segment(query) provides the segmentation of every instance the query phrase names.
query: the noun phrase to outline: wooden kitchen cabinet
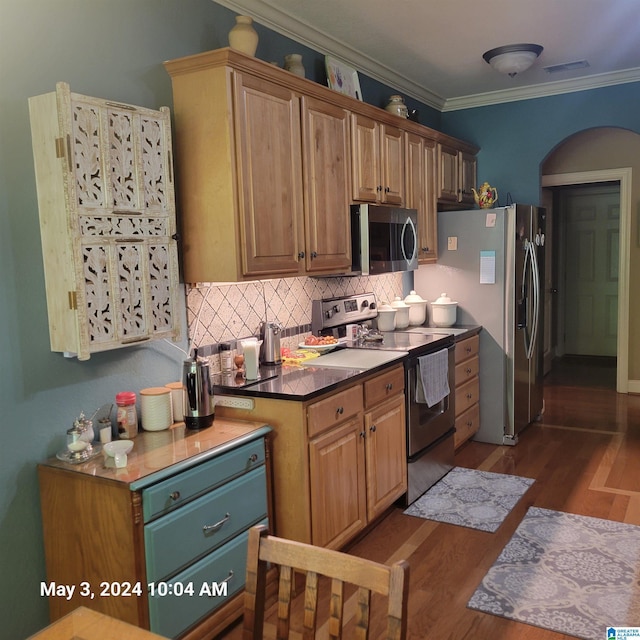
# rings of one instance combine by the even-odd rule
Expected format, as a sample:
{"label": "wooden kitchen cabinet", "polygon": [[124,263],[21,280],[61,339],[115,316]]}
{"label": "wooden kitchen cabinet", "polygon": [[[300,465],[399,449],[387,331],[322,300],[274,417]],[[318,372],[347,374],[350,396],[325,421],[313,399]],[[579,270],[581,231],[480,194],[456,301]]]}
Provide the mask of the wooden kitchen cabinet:
{"label": "wooden kitchen cabinet", "polygon": [[474,152],[449,144],[439,143],[437,149],[438,171],[438,203],[453,204],[465,207],[474,205],[475,201],[472,189],[476,187],[477,160]]}
{"label": "wooden kitchen cabinet", "polygon": [[152,339],[169,338],[176,340],[181,337],[181,324],[170,120],[169,109],[153,110],[72,93],[68,84],[58,83],[54,92],[30,98],[29,103],[44,265],[51,349],[86,360],[93,353],[118,348]]}
{"label": "wooden kitchen cabinet", "polygon": [[403,205],[405,188],[404,179],[405,167],[403,130],[381,122],[361,114],[355,113],[352,116],[352,162],[353,200],[359,202],[369,202],[382,204]]}
{"label": "wooden kitchen cabinet", "polygon": [[[269,428],[260,424],[216,418],[213,428],[198,432],[186,430],[184,425],[175,425],[165,432],[139,433],[125,468],[116,470],[102,455],[76,466],[53,459],[38,466],[47,578],[48,583],[76,586],[72,599],[49,597],[50,617],[53,622],[81,605],[167,637],[189,640],[212,638],[241,616],[246,564],[246,549],[249,527],[270,522]],[[210,598],[202,588],[213,583],[227,589]]]}
{"label": "wooden kitchen cabinet", "polygon": [[456,414],[455,423],[456,431],[454,437],[454,445],[456,449],[469,439],[478,431],[480,424],[479,397],[479,336],[475,335],[457,342],[455,346],[455,410]]}
{"label": "wooden kitchen cabinet", "polygon": [[275,535],[330,548],[340,548],[404,494],[407,488],[405,411],[404,406],[404,370],[402,365],[394,365],[359,382],[344,387],[307,402],[259,397],[252,398],[256,406],[250,411],[220,406],[216,407],[216,415],[265,420],[274,430],[273,453]]}
{"label": "wooden kitchen cabinet", "polygon": [[435,185],[436,167],[436,141],[413,133],[405,132],[405,156],[406,178],[405,207],[418,210],[418,259],[420,264],[434,263],[437,259],[437,215]]}
{"label": "wooden kitchen cabinet", "polygon": [[176,130],[176,158],[180,204],[182,215],[184,277],[187,282],[236,281],[268,277],[343,272],[351,266],[349,203],[350,199],[350,144],[348,111],[326,101],[305,95],[288,81],[292,75],[280,70],[274,75],[270,65],[258,66],[238,52],[219,50],[164,63],[172,78]]}

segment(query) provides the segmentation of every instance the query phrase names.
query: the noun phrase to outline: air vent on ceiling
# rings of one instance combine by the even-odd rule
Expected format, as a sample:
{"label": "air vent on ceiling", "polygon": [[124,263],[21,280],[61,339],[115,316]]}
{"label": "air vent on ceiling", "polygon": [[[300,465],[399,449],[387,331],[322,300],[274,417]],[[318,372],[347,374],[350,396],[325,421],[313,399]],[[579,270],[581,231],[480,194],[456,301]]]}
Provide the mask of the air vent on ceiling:
{"label": "air vent on ceiling", "polygon": [[544,67],[544,70],[548,73],[555,73],[574,70],[589,67],[588,61],[584,60],[566,63],[565,63]]}

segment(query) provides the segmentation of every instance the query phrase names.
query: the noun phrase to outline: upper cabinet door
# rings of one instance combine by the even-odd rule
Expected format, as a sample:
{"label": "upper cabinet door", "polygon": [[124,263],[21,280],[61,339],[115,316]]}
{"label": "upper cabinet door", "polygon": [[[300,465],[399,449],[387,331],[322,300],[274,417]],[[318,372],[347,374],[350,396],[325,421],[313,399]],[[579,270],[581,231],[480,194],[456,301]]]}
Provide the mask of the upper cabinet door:
{"label": "upper cabinet door", "polygon": [[180,334],[180,310],[178,300],[178,272],[170,124],[168,108],[157,111],[71,93],[67,83],[58,83],[55,93],[30,98],[30,106],[51,342],[51,349],[87,359],[91,353],[155,338],[178,338]]}
{"label": "upper cabinet door", "polygon": [[404,134],[400,129],[374,120],[361,114],[353,113],[352,118],[352,163],[353,197],[354,201],[402,205],[404,201]]}
{"label": "upper cabinet door", "polygon": [[295,275],[304,273],[304,244],[300,112],[299,98],[292,90],[251,75],[238,73],[235,76],[235,109],[240,229],[243,275],[257,277],[270,274]]}
{"label": "upper cabinet door", "polygon": [[349,112],[332,104],[312,98],[304,97],[302,101],[304,188],[305,200],[306,258],[306,269],[309,273],[340,269],[349,269],[351,265],[350,222],[350,172],[351,160],[349,130]]}
{"label": "upper cabinet door", "polygon": [[353,197],[355,201],[375,203],[379,201],[381,188],[380,165],[379,123],[372,119],[357,113],[352,115],[352,167]]}
{"label": "upper cabinet door", "polygon": [[380,127],[381,181],[380,202],[388,204],[403,205],[405,184],[404,169],[404,135],[403,131],[395,127],[384,124]]}

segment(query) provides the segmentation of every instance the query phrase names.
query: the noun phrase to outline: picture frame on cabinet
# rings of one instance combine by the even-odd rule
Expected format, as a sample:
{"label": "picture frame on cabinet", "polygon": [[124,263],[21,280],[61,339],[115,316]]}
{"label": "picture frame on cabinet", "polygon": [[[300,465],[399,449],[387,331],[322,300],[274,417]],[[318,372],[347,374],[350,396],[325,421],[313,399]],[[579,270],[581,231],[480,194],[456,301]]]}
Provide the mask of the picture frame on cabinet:
{"label": "picture frame on cabinet", "polygon": [[333,57],[326,55],[325,62],[327,77],[327,83],[330,88],[344,94],[348,95],[361,101],[363,100],[357,71],[346,64],[339,61]]}

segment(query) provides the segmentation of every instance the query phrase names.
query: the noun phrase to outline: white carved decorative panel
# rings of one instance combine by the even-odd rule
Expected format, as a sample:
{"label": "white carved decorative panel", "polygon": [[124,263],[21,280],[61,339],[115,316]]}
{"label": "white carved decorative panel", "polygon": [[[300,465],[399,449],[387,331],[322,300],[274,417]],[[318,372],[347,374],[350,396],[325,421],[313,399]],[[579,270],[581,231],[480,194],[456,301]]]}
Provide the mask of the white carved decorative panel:
{"label": "white carved decorative panel", "polygon": [[103,169],[101,160],[100,123],[99,110],[93,106],[74,102],[72,109],[72,138],[71,142],[76,184],[77,204],[82,207],[103,207],[105,203]]}
{"label": "white carved decorative panel", "polygon": [[163,137],[164,129],[161,122],[156,119],[141,117],[142,164],[144,177],[145,208],[150,210],[158,208],[164,209],[166,205],[166,174],[165,161],[167,157],[166,148]]}
{"label": "white carved decorative panel", "polygon": [[122,326],[122,339],[129,339],[146,336],[147,330],[143,287],[144,285],[144,274],[142,262],[145,257],[141,243],[117,244],[118,279],[120,300],[120,311],[119,315]]}
{"label": "white carved decorative panel", "polygon": [[116,209],[125,210],[139,208],[139,202],[134,145],[133,114],[126,112],[121,112],[110,109],[107,112],[111,187],[112,193],[111,205]]}
{"label": "white carved decorative panel", "polygon": [[91,343],[107,343],[113,341],[115,337],[115,332],[112,295],[110,284],[109,270],[108,247],[97,245],[83,246],[84,282],[84,291],[87,319],[89,326],[89,339]]}

